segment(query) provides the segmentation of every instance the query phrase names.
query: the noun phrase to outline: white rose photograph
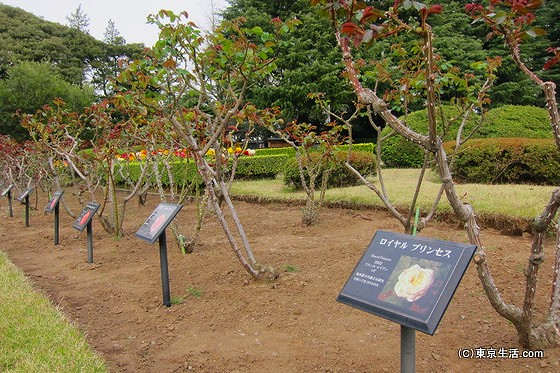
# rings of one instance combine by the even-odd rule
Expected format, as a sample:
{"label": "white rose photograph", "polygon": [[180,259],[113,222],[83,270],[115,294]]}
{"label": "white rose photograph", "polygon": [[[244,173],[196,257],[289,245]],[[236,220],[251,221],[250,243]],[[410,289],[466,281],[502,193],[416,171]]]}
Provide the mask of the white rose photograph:
{"label": "white rose photograph", "polygon": [[402,256],[399,260],[394,270],[391,274],[378,298],[383,301],[402,307],[417,313],[424,314],[433,308],[447,280],[449,271],[452,268],[450,264],[407,256]]}

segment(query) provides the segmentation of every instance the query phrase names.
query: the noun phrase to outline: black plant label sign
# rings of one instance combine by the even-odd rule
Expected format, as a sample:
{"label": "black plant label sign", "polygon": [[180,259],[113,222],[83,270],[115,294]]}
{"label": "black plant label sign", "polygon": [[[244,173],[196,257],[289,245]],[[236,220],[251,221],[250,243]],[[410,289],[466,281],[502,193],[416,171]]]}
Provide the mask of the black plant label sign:
{"label": "black plant label sign", "polygon": [[34,188],[27,188],[22,192],[20,196],[17,197],[17,199],[20,203],[21,202],[33,192]]}
{"label": "black plant label sign", "polygon": [[96,202],[88,202],[85,207],[75,221],[74,220],[73,228],[81,232],[84,230],[88,223],[89,223],[100,206],[100,204]]}
{"label": "black plant label sign", "polygon": [[151,244],[154,243],[165,229],[175,217],[182,207],[182,205],[166,203],[160,203],[135,234],[135,236]]}
{"label": "black plant label sign", "polygon": [[58,205],[62,196],[64,192],[63,190],[57,190],[53,195],[51,199],[45,208],[44,212],[52,213],[57,205]]}
{"label": "black plant label sign", "polygon": [[12,184],[11,184],[7,186],[3,191],[1,195],[3,197],[5,196],[10,192],[14,185]]}
{"label": "black plant label sign", "polygon": [[383,231],[378,231],[337,298],[341,302],[431,335],[434,333],[477,247],[472,245]]}

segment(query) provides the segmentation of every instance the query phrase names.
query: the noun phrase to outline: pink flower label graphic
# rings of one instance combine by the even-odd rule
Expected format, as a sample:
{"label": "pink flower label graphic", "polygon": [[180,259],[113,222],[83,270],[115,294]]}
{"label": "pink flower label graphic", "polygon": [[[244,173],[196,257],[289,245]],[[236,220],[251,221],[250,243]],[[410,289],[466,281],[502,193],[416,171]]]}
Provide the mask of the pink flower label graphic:
{"label": "pink flower label graphic", "polygon": [[83,219],[81,219],[79,224],[82,225],[86,224],[87,221],[91,214],[91,211],[89,211],[81,218]]}
{"label": "pink flower label graphic", "polygon": [[160,215],[153,223],[150,228],[150,233],[153,233],[157,231],[162,225],[165,221],[166,219],[166,215]]}

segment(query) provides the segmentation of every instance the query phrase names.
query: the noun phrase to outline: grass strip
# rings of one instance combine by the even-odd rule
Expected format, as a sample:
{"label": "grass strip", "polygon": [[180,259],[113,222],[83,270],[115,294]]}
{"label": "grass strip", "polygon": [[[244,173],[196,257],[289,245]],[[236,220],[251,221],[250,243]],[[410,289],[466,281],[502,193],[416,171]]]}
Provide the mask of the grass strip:
{"label": "grass strip", "polygon": [[[457,184],[455,188],[466,204],[470,202],[478,216],[501,216],[513,218],[532,219],[541,213],[555,188],[551,186],[522,185]],[[232,195],[283,201],[305,201],[305,193],[283,185],[282,177],[274,179],[252,180],[245,181],[241,180],[235,181],[232,186]],[[416,182],[420,169],[385,169],[383,173],[386,189],[390,199],[395,206],[406,209],[409,205],[416,187]],[[347,206],[360,206],[383,207],[381,199],[371,190],[363,185],[351,187],[327,189],[326,202],[345,202]],[[418,202],[421,209],[426,211],[430,208],[441,185],[435,174],[429,174],[422,184]],[[452,211],[444,195],[438,206],[438,211]],[[379,179],[375,177],[370,180],[379,187]]]}
{"label": "grass strip", "polygon": [[11,263],[4,253],[0,251],[0,372],[108,372],[104,361],[97,355],[93,351],[86,341],[84,335],[66,319],[62,313],[52,305],[46,296],[34,290],[30,282],[18,268]]}

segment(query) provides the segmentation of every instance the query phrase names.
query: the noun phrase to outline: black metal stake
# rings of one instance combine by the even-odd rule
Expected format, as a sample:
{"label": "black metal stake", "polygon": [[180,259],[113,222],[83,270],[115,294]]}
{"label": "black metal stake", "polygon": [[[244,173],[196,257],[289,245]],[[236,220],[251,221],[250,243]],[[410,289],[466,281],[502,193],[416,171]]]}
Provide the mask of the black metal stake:
{"label": "black metal stake", "polygon": [[92,262],[93,264],[93,237],[92,222],[91,220],[87,223],[86,227],[87,231],[87,245],[88,257],[87,262],[91,264]]}
{"label": "black metal stake", "polygon": [[55,206],[54,211],[54,244],[55,246],[59,244],[59,205],[58,202]]}
{"label": "black metal stake", "polygon": [[9,207],[9,216],[12,217],[13,217],[12,199],[12,197],[11,190],[7,192],[8,203]]}
{"label": "black metal stake", "polygon": [[163,304],[168,307],[172,306],[171,305],[170,295],[169,280],[168,265],[167,254],[166,235],[165,230],[159,236],[160,259],[161,269],[162,286],[163,296]]}
{"label": "black metal stake", "polygon": [[25,198],[25,226],[28,227],[30,226],[29,219],[29,213],[30,207],[29,196],[28,194]]}
{"label": "black metal stake", "polygon": [[401,373],[415,373],[415,329],[408,327],[404,325],[401,325]]}

